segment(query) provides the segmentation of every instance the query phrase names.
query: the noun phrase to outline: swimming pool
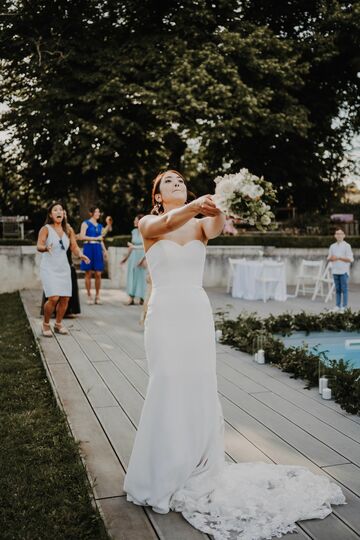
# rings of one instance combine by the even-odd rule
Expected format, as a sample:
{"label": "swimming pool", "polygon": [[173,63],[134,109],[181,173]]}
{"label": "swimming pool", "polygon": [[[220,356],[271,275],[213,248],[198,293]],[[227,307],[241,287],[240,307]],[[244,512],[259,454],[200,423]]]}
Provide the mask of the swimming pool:
{"label": "swimming pool", "polygon": [[[337,360],[341,359],[348,360],[352,362],[353,367],[360,368],[360,334],[357,332],[349,332],[343,331],[339,332],[329,331],[323,332],[312,332],[307,335],[303,332],[297,332],[289,336],[275,336],[282,340],[287,347],[294,347],[301,346],[304,342],[309,345],[309,349],[312,350],[317,349],[317,352],[326,352],[328,358]],[[346,347],[344,342],[347,340],[353,340],[355,339],[359,340],[359,344]]]}

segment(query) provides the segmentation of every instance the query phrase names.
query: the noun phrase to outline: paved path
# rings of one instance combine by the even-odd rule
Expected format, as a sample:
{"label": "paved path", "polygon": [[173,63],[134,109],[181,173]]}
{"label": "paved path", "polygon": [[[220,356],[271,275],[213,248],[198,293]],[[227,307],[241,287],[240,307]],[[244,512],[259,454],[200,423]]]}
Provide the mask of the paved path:
{"label": "paved path", "polygon": [[[51,339],[39,338],[47,371],[58,398],[67,415],[70,427],[80,446],[96,500],[112,538],[124,540],[193,540],[210,538],[191,527],[178,513],[159,515],[150,510],[127,503],[122,489],[123,481],[140,415],[148,379],[143,342],[143,331],[139,322],[140,308],[123,306],[124,295],[120,291],[103,290],[104,306],[88,306],[82,301],[83,314],[76,319],[65,321],[71,335]],[[317,473],[329,476],[341,485],[349,504],[335,508],[335,512],[324,520],[303,521],[299,524],[297,537],[286,535],[286,539],[351,540],[360,538],[360,418],[349,415],[333,402],[323,401],[316,390],[305,390],[303,384],[272,366],[254,364],[250,356],[236,351],[226,346],[218,345],[218,373],[219,393],[226,421],[226,449],[229,459],[239,462],[256,461],[303,465]],[[41,291],[23,291],[22,297],[34,333],[39,336]],[[258,310],[262,313],[284,311],[285,307],[294,309],[313,308],[322,309],[323,305],[311,303],[306,299],[297,299],[294,304],[250,302],[250,311]],[[239,301],[234,301],[219,291],[209,291],[213,308],[223,307],[229,299],[233,315],[245,306]]]}

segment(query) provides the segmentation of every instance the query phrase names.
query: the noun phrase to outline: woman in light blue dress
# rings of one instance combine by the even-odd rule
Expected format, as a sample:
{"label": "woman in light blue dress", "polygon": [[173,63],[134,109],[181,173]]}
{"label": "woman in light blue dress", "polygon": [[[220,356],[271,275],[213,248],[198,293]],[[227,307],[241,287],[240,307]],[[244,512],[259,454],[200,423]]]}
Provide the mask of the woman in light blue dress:
{"label": "woman in light blue dress", "polygon": [[134,305],[135,298],[139,298],[139,303],[143,304],[146,292],[146,269],[143,265],[144,256],[143,241],[140,233],[138,229],[138,223],[142,216],[143,215],[137,215],[134,220],[134,228],[131,233],[131,241],[128,245],[128,253],[121,262],[122,264],[128,261],[127,270],[127,280],[126,291],[129,296],[129,300],[128,305]]}

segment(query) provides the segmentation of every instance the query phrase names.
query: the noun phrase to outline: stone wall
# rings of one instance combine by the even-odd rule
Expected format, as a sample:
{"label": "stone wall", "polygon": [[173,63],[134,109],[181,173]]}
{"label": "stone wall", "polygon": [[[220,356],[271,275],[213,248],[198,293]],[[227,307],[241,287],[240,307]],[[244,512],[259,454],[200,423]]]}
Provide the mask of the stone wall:
{"label": "stone wall", "polygon": [[[326,260],[328,250],[324,248],[311,248],[307,249],[293,248],[281,248],[254,246],[208,246],[204,280],[204,286],[209,287],[226,287],[228,274],[228,259],[244,257],[251,259],[257,258],[262,253],[264,257],[284,260],[286,265],[287,285],[296,285],[296,276],[302,259],[317,260]],[[35,246],[0,246],[0,293],[7,292],[12,292],[18,289],[40,287],[39,270],[41,254],[37,253]],[[109,279],[106,284],[107,287],[124,288],[126,283],[126,264],[120,265],[121,260],[127,252],[127,248],[115,247],[109,247]],[[354,249],[354,255],[355,261],[351,269],[350,282],[360,285],[360,249]]]}
{"label": "stone wall", "polygon": [[39,287],[40,282],[39,277],[39,267],[41,254],[37,253],[35,246],[0,246],[0,293],[11,292],[21,289]]}
{"label": "stone wall", "polygon": [[[299,268],[302,259],[315,260],[326,260],[328,253],[328,249],[324,248],[277,248],[269,246],[264,247],[260,246],[208,246],[204,278],[204,287],[226,287],[228,278],[229,258],[240,258],[245,257],[250,259],[254,259],[260,256],[285,261],[286,267],[287,284],[290,286],[296,284],[296,278]],[[124,287],[126,282],[126,264],[120,267],[120,261],[127,251],[127,248],[115,248],[109,247],[109,276],[114,287]],[[354,256],[355,261],[351,268],[350,282],[360,284],[360,249],[354,249]]]}

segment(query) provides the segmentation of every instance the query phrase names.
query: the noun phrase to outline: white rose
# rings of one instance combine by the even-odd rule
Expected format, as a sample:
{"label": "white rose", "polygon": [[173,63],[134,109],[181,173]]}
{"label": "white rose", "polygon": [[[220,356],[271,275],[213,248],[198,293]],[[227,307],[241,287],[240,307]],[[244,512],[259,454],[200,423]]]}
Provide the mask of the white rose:
{"label": "white rose", "polygon": [[263,195],[264,191],[262,187],[258,185],[254,185],[254,192],[256,197],[261,197]]}
{"label": "white rose", "polygon": [[244,196],[248,197],[253,198],[253,194],[252,196],[253,190],[253,186],[250,184],[246,183],[242,185],[241,192]]}
{"label": "white rose", "polygon": [[218,208],[223,212],[227,212],[228,210],[228,205],[225,199],[218,194],[216,194],[212,196],[212,199],[216,206]]}
{"label": "white rose", "polygon": [[269,216],[265,214],[265,215],[262,216],[260,222],[261,220],[261,224],[265,226],[269,225],[271,222],[271,220]]}
{"label": "white rose", "polygon": [[224,179],[216,185],[215,193],[220,195],[222,197],[230,197],[234,192],[234,186],[233,182],[229,179]]}
{"label": "white rose", "polygon": [[245,184],[244,185],[244,180],[241,178],[236,178],[234,182],[234,187],[235,191],[242,193],[243,192],[243,188]]}

